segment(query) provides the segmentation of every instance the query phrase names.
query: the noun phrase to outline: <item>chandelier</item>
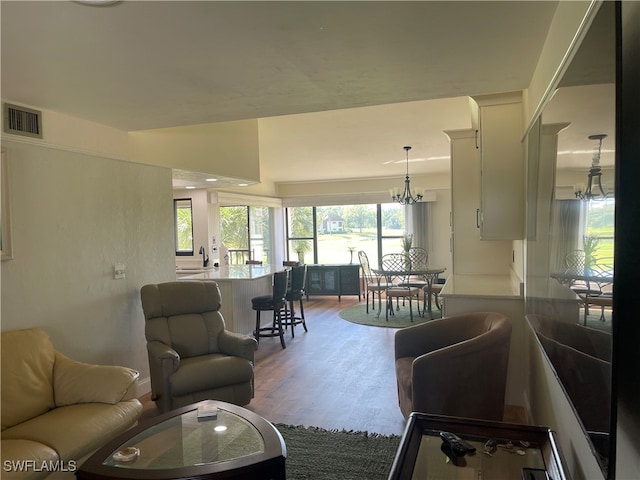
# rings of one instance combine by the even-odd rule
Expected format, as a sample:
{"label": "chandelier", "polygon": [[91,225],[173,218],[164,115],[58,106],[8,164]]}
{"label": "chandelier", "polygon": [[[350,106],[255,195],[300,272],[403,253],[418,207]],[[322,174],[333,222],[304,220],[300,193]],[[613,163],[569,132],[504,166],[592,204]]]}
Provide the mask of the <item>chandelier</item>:
{"label": "chandelier", "polygon": [[391,196],[393,200],[403,205],[412,205],[423,199],[423,195],[419,193],[413,192],[410,187],[409,168],[409,160],[408,158],[409,150],[413,147],[409,146],[403,146],[406,153],[406,175],[404,184],[404,188],[402,192],[399,188],[394,188],[390,190]]}
{"label": "chandelier", "polygon": [[607,134],[595,134],[588,136],[589,140],[594,140],[599,142],[594,152],[592,160],[592,164],[589,170],[586,189],[583,190],[584,185],[576,186],[575,193],[576,198],[587,201],[598,198],[598,197],[607,198],[608,194],[604,190],[601,181],[602,171],[601,173],[600,160],[603,139],[607,137]]}

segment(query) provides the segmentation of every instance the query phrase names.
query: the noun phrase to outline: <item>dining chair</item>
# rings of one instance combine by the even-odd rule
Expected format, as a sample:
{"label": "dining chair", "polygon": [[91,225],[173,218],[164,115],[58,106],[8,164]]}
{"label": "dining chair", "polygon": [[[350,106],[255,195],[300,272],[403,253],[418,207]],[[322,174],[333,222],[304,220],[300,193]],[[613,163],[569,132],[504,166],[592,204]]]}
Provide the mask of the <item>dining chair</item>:
{"label": "dining chair", "polygon": [[375,298],[378,294],[378,302],[379,306],[378,311],[381,311],[381,294],[386,291],[389,287],[393,285],[388,283],[385,278],[379,276],[373,273],[371,269],[368,257],[364,251],[359,251],[358,256],[364,280],[364,284],[366,304],[366,313],[369,314],[369,294],[372,297],[371,306],[375,307]]}
{"label": "dining chair", "polygon": [[[413,273],[422,269],[426,269],[428,264],[428,254],[427,250],[421,247],[412,247],[406,252],[411,262],[411,269]],[[426,308],[430,287],[430,281],[423,276],[413,274],[410,278],[407,284],[412,287],[417,287],[423,290],[423,309]]]}
{"label": "dining chair", "polygon": [[587,326],[587,318],[589,314],[589,306],[600,307],[600,321],[604,322],[606,320],[605,315],[605,308],[612,308],[613,304],[613,289],[612,276],[613,266],[598,265],[591,268],[587,276],[589,288],[577,294],[583,304],[584,310],[584,325]]}
{"label": "dining chair", "polygon": [[410,281],[411,277],[411,261],[408,254],[400,253],[393,253],[382,256],[381,268],[387,278],[387,283],[391,285],[385,290],[386,300],[386,312],[385,317],[388,321],[389,314],[394,315],[393,299],[396,298],[396,309],[399,308],[399,297],[408,300],[411,321],[413,321],[413,310],[412,301],[415,296],[418,308],[418,315],[420,315],[419,301],[422,288],[417,286],[412,286]]}
{"label": "dining chair", "polygon": [[[592,288],[591,283],[588,278],[586,262],[586,256],[584,250],[571,250],[565,257],[565,274],[574,277],[569,284],[570,289],[580,298],[591,296],[596,296],[600,294],[599,288]],[[585,312],[585,319],[589,312],[589,304],[583,301]]]}

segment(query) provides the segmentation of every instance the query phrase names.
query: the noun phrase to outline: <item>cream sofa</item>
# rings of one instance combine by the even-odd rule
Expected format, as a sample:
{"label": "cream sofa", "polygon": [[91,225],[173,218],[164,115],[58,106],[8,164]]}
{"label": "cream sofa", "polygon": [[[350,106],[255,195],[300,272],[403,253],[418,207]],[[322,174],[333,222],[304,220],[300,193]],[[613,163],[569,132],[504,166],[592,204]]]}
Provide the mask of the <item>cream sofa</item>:
{"label": "cream sofa", "polygon": [[142,405],[136,398],[137,372],[125,367],[92,365],[73,361],[55,350],[48,336],[44,331],[35,328],[1,333],[1,438],[2,478],[33,479],[51,477],[75,478],[74,472],[88,456],[110,439],[135,425],[142,411]]}

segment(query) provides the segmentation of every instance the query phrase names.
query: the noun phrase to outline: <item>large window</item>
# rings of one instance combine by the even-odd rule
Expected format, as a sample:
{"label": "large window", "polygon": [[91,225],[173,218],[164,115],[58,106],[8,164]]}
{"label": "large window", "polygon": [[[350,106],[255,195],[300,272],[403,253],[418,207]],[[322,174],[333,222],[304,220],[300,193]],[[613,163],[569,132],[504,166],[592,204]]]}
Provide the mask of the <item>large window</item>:
{"label": "large window", "polygon": [[220,208],[222,242],[229,251],[229,261],[233,264],[243,264],[249,259],[262,261],[264,263],[270,263],[272,258],[271,237],[271,215],[270,208],[258,206],[230,206]]}
{"label": "large window", "polygon": [[174,199],[174,214],[175,236],[175,246],[176,256],[194,256],[193,229],[192,200],[189,198],[187,199]]}
{"label": "large window", "polygon": [[305,263],[333,264],[358,263],[357,252],[361,250],[365,251],[372,262],[377,263],[382,254],[400,251],[405,226],[404,207],[398,204],[367,204],[363,205],[349,205],[306,207],[287,207],[287,258]]}
{"label": "large window", "polygon": [[585,250],[589,248],[593,249],[592,254],[597,264],[609,266],[613,266],[614,250],[614,222],[615,200],[613,198],[602,200],[592,200],[587,202],[586,213],[586,223],[584,245]]}

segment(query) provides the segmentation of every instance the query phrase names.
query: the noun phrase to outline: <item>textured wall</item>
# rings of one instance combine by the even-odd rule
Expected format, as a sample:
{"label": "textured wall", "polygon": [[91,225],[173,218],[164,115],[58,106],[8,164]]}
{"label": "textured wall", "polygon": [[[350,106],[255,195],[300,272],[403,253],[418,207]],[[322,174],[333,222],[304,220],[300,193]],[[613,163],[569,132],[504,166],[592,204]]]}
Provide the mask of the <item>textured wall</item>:
{"label": "textured wall", "polygon": [[[74,359],[90,362],[125,365],[140,370],[142,379],[148,376],[143,316],[138,291],[143,284],[175,279],[174,259],[171,170],[28,143],[3,141],[9,161],[10,172],[13,245],[14,259],[2,262],[1,331],[38,326],[47,331],[58,349]],[[113,279],[113,267],[117,262],[126,265],[126,279]]]}

